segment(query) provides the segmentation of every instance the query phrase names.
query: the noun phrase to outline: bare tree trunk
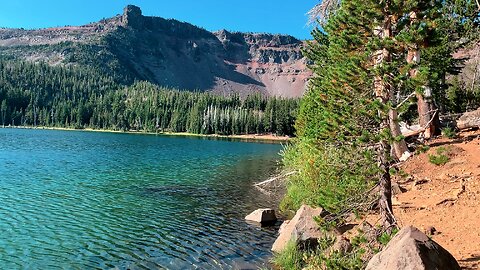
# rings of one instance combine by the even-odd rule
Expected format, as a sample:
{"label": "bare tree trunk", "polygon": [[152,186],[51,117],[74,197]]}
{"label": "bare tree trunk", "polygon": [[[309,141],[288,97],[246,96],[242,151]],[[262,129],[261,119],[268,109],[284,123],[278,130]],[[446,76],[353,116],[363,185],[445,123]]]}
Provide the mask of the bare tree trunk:
{"label": "bare tree trunk", "polygon": [[419,123],[420,127],[426,128],[423,134],[424,138],[428,139],[432,137],[440,129],[438,128],[439,124],[438,113],[435,113],[437,109],[433,102],[431,91],[430,87],[424,87],[424,91],[423,96],[420,92],[416,94],[417,98],[417,108],[419,116]]}
{"label": "bare tree trunk", "polygon": [[[417,101],[417,109],[419,117],[419,125],[425,128],[425,131],[423,132],[424,138],[428,139],[432,137],[439,129],[439,123],[438,114],[434,112],[436,111],[436,107],[433,101],[432,92],[430,87],[424,86],[424,93],[416,93]],[[420,63],[420,49],[418,44],[414,44],[407,54],[407,63]],[[417,14],[414,10],[410,14],[411,23],[413,24],[417,18]],[[410,71],[410,77],[415,78],[418,72],[417,68],[415,68]],[[436,119],[431,120],[434,116]]]}
{"label": "bare tree trunk", "polygon": [[36,106],[34,104],[33,108],[34,118],[34,128],[36,128],[37,114],[36,110]]}
{"label": "bare tree trunk", "polygon": [[[380,194],[380,200],[379,202],[380,212],[383,222],[384,229],[388,230],[395,224],[395,220],[393,216],[391,195],[392,197],[391,189],[390,166],[389,158],[391,150],[391,147],[387,139],[382,139],[378,151],[380,174],[379,180]],[[374,81],[375,95],[380,102],[385,105],[389,102],[390,98],[393,94],[391,85],[385,82],[382,76],[377,76]],[[382,120],[380,124],[380,130],[390,129],[392,132],[392,126],[396,131],[395,126],[399,123],[391,120],[397,115],[395,110],[392,107],[387,114],[383,111],[379,109],[378,113]],[[378,67],[391,61],[391,53],[386,49],[377,51],[374,56],[374,66]],[[391,37],[392,33],[391,28],[391,17],[386,14],[383,26],[376,29],[375,34],[383,38]]]}
{"label": "bare tree trunk", "polygon": [[[391,109],[390,108],[388,117],[389,119],[389,126],[391,134],[394,138],[398,138],[403,135],[402,134],[400,127],[398,123],[398,114],[397,110]],[[393,152],[394,156],[398,159],[403,156],[405,152],[409,153],[409,151],[406,143],[404,139],[398,140],[399,139],[394,139],[393,144]]]}
{"label": "bare tree trunk", "polygon": [[392,198],[392,194],[390,170],[389,158],[390,148],[391,148],[389,143],[385,141],[382,141],[379,148],[379,158],[380,162],[379,166],[381,171],[380,178],[379,186],[380,192],[380,197],[379,204],[380,214],[383,220],[383,225],[384,229],[389,230],[396,224],[395,219],[393,215]]}
{"label": "bare tree trunk", "polygon": [[476,80],[478,67],[479,62],[479,58],[480,50],[477,50],[476,56],[475,59],[475,63],[473,71],[474,72],[473,75],[471,86],[471,90],[472,94],[474,92]]}

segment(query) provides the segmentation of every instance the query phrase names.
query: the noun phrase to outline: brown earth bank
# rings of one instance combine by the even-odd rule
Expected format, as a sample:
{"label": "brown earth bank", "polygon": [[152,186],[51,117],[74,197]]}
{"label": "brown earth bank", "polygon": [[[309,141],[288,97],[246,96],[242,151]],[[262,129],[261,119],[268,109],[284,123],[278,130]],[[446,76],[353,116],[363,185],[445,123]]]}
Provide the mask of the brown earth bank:
{"label": "brown earth bank", "polygon": [[[417,154],[401,165],[401,169],[410,176],[398,178],[398,184],[405,192],[395,195],[393,199],[395,215],[401,227],[412,225],[432,235],[432,239],[449,251],[458,261],[463,269],[480,269],[480,130],[462,132],[453,139],[441,138],[435,139],[429,142],[430,149],[425,153]],[[438,155],[443,152],[449,159],[445,165],[435,165],[429,161],[429,155]]]}

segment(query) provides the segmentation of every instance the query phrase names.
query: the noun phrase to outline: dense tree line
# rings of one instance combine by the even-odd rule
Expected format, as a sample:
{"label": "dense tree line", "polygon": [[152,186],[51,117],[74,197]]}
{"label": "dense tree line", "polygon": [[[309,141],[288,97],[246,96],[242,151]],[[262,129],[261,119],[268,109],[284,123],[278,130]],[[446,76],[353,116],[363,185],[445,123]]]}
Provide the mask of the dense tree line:
{"label": "dense tree line", "polygon": [[206,93],[182,91],[163,88],[147,82],[136,82],[129,86],[120,85],[113,79],[100,72],[71,66],[67,67],[54,67],[41,63],[35,64],[9,60],[0,60],[0,109],[2,125],[21,126],[37,126],[126,130],[132,130],[156,132],[187,132],[199,134],[219,134],[223,135],[272,133],[280,135],[294,135],[293,125],[298,107],[298,100],[272,97],[270,98],[255,94],[242,99],[236,95],[225,97]]}

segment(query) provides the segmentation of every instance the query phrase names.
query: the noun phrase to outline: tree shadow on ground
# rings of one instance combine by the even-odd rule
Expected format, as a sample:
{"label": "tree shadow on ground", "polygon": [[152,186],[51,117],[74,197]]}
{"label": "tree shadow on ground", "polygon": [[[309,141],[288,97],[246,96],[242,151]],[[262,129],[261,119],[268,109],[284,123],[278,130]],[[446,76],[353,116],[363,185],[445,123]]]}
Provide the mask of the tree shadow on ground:
{"label": "tree shadow on ground", "polygon": [[471,141],[480,137],[479,135],[475,134],[476,135],[461,136],[463,137],[456,138],[452,140],[440,142],[436,142],[428,145],[431,147],[443,146],[448,145],[456,144],[460,143],[467,142]]}
{"label": "tree shadow on ground", "polygon": [[476,254],[478,255],[473,255],[469,258],[464,259],[460,260],[459,259],[459,263],[463,264],[467,264],[469,266],[462,267],[462,269],[467,270],[473,269],[477,269],[478,266],[480,266],[480,255]]}

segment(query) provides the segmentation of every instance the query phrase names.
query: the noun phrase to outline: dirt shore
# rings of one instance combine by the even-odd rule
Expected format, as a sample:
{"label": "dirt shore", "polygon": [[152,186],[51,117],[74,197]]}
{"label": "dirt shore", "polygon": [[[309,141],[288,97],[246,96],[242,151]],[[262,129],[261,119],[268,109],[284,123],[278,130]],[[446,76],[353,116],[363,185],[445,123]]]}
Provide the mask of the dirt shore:
{"label": "dirt shore", "polygon": [[[480,131],[469,131],[458,134],[457,138],[452,139],[440,138],[429,142],[430,149],[425,153],[416,155],[408,160],[401,168],[410,176],[397,180],[405,192],[394,196],[394,212],[401,226],[413,225],[422,230],[431,230],[432,226],[436,231],[431,237],[449,251],[459,262],[463,269],[480,269]],[[438,149],[445,152],[449,160],[445,165],[434,165],[429,160],[429,155],[438,155]]]}

